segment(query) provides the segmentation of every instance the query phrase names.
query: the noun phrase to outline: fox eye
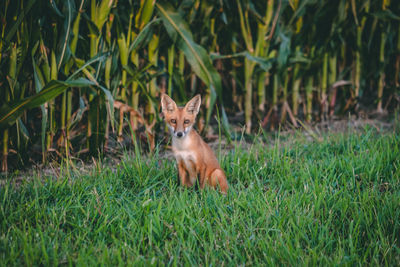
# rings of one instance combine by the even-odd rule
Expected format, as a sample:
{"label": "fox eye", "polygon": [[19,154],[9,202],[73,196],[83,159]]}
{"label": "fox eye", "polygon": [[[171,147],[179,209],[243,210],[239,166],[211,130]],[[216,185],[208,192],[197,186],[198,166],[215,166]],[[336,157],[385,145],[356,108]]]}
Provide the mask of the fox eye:
{"label": "fox eye", "polygon": [[171,123],[174,123],[175,125],[176,121],[175,119],[171,119]]}
{"label": "fox eye", "polygon": [[184,120],[184,124],[189,124],[190,121],[188,120]]}

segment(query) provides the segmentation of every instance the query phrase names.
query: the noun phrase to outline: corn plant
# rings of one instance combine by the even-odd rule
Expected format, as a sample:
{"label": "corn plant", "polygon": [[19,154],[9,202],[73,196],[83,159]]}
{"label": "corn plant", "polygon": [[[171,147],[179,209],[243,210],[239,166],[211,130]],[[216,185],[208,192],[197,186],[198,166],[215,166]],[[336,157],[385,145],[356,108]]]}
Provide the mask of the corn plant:
{"label": "corn plant", "polygon": [[[269,46],[265,39],[267,35],[272,18],[272,14],[274,9],[274,1],[271,0],[266,2],[264,7],[265,13],[264,15],[257,24],[257,38],[253,37],[252,31],[250,27],[250,20],[249,16],[250,10],[250,2],[241,3],[239,0],[237,0],[238,11],[239,15],[241,33],[247,50],[252,57],[262,57],[268,54],[268,50]],[[244,61],[244,78],[245,98],[244,102],[245,112],[246,133],[251,133],[252,122],[253,102],[252,104],[253,85],[252,80],[256,62],[245,56]],[[259,87],[259,103],[262,107],[264,100],[264,92],[263,83],[266,75],[264,71],[260,78],[261,80]],[[255,45],[253,45],[253,40],[255,40]]]}
{"label": "corn plant", "polygon": [[184,101],[196,93],[201,93],[205,101],[199,127],[203,135],[215,124],[214,116],[217,104],[225,136],[229,139],[233,133],[227,117],[243,118],[236,122],[245,126],[248,135],[256,128],[254,124],[263,119],[260,127],[275,129],[281,124],[305,125],[298,120],[311,123],[321,120],[330,120],[333,115],[358,114],[362,109],[371,110],[371,105],[381,114],[399,107],[400,35],[400,1],[325,0],[321,1],[244,0],[208,2],[199,0],[173,1],[55,0],[51,1],[23,0],[4,0],[0,8],[0,121],[2,170],[6,172],[8,165],[17,166],[32,160],[47,163],[51,160],[86,155],[95,156],[123,145],[138,145],[138,140],[148,143],[151,151],[158,140],[165,140],[159,109],[159,92],[166,92],[178,100]]}

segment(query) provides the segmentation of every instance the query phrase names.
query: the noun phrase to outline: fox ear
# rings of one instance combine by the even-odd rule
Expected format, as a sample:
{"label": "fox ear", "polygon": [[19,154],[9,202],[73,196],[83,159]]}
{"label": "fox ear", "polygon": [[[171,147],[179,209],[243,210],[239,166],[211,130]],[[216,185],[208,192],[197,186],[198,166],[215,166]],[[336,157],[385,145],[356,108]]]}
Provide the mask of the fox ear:
{"label": "fox ear", "polygon": [[164,94],[162,94],[161,99],[162,112],[164,113],[168,112],[172,112],[176,110],[177,109],[177,105],[176,104],[168,95]]}
{"label": "fox ear", "polygon": [[186,104],[185,108],[188,113],[193,113],[191,114],[197,115],[197,114],[199,111],[201,103],[201,96],[199,94],[194,97]]}

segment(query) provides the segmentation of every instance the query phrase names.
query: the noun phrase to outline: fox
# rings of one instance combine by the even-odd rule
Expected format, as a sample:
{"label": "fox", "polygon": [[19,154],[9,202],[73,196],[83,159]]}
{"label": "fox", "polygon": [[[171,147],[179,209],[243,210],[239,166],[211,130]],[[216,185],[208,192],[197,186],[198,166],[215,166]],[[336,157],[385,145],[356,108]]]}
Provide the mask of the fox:
{"label": "fox", "polygon": [[196,117],[199,112],[201,103],[201,97],[199,94],[195,96],[182,107],[178,107],[175,102],[166,94],[161,94],[161,107],[164,119],[168,127],[172,137],[172,150],[177,163],[179,181],[182,186],[191,187],[196,184],[198,179],[201,190],[207,185],[216,189],[218,185],[223,194],[227,195],[228,185],[226,176],[210,146],[205,142],[193,127],[195,123]]}

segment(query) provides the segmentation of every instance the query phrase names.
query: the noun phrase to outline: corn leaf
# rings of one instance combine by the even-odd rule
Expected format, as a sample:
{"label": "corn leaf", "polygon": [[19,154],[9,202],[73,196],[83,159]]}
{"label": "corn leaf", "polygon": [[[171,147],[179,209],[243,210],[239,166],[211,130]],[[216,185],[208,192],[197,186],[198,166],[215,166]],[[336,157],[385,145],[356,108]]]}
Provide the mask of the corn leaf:
{"label": "corn leaf", "polygon": [[55,80],[50,81],[40,92],[28,97],[21,100],[12,101],[4,104],[0,107],[0,129],[5,129],[14,124],[18,118],[22,115],[24,111],[30,109],[38,107],[43,104],[53,99],[70,87],[86,87],[95,84],[87,79],[79,78],[79,79],[72,81],[67,82]]}
{"label": "corn leaf", "polygon": [[65,3],[67,7],[66,8],[65,15],[66,17],[64,21],[64,27],[62,36],[60,40],[60,45],[59,43],[60,49],[57,56],[58,58],[57,63],[58,61],[58,64],[57,69],[60,70],[62,63],[69,59],[70,54],[70,50],[67,51],[67,47],[69,43],[69,40],[71,35],[73,19],[73,11],[75,8],[74,2],[70,0],[66,0]]}
{"label": "corn leaf", "polygon": [[392,12],[391,10],[387,9],[388,10],[383,10],[370,13],[375,17],[379,19],[384,21],[397,20],[397,21],[400,20],[400,16],[397,15]]}
{"label": "corn leaf", "polygon": [[[39,44],[39,42],[37,42],[34,49],[32,51],[32,62],[34,73],[35,89],[38,94],[42,89],[45,83],[43,76],[44,75],[41,75],[40,69],[38,66],[34,57],[34,54]],[[42,151],[45,151],[45,144],[46,130],[48,122],[48,114],[47,110],[44,106],[43,104],[40,106],[42,114],[41,127],[41,139]],[[17,121],[21,119],[19,117]]]}
{"label": "corn leaf", "polygon": [[222,55],[213,53],[209,55],[212,60],[223,59],[230,59],[240,57],[245,57],[251,61],[259,65],[259,67],[265,71],[269,71],[272,67],[273,63],[276,61],[275,58],[269,56],[268,58],[266,57],[259,57],[251,55],[248,51],[242,51],[244,52],[240,52],[228,55]]}
{"label": "corn leaf", "polygon": [[205,49],[201,46],[194,42],[193,38],[188,25],[182,18],[178,12],[170,5],[164,2],[155,4],[163,21],[165,27],[171,39],[176,41],[177,47],[183,51],[187,60],[196,74],[210,89],[210,107],[207,111],[206,115],[205,128],[207,128],[212,111],[218,95],[222,105],[222,90],[221,79],[218,73],[214,67],[210,58]]}
{"label": "corn leaf", "polygon": [[148,23],[147,23],[145,27],[143,27],[143,28],[135,38],[129,48],[129,53],[140,48],[142,46],[148,43],[148,41],[145,41],[151,38],[148,38],[152,36],[154,26],[159,24],[160,20],[161,19],[155,19]]}
{"label": "corn leaf", "polygon": [[139,27],[140,29],[149,22],[150,19],[153,13],[155,0],[145,0],[144,6],[141,13],[140,19],[140,23]]}
{"label": "corn leaf", "polygon": [[37,0],[30,0],[27,4],[23,10],[24,11],[20,14],[18,14],[18,16],[15,22],[11,28],[8,32],[5,38],[6,43],[9,43],[18,29],[18,28],[25,17],[33,6],[36,1]]}

